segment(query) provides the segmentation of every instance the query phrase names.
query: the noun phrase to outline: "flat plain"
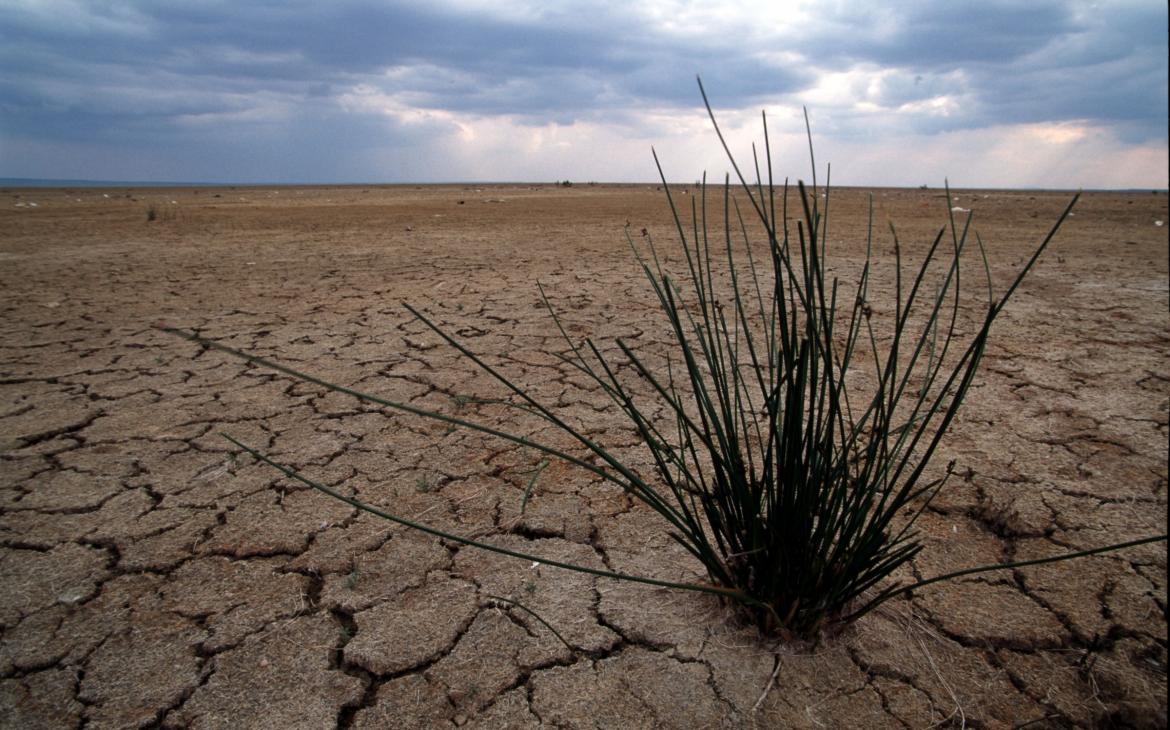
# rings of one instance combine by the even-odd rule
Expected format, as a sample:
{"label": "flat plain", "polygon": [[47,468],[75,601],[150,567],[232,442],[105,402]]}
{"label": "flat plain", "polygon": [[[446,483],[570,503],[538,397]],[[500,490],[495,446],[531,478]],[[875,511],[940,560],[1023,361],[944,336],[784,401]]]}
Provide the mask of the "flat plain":
{"label": "flat plain", "polygon": [[[558,439],[494,402],[506,393],[404,311],[403,300],[422,309],[574,422],[649,473],[632,431],[596,389],[553,355],[568,350],[538,296],[539,280],[573,337],[593,337],[608,350],[619,336],[652,351],[669,336],[624,238],[651,235],[673,268],[681,264],[664,194],[656,186],[546,185],[3,190],[0,204],[0,725],[6,728],[751,727],[1166,727],[1166,544],[1061,563],[974,576],[917,590],[810,648],[759,637],[711,596],[613,582],[463,548],[365,515],[235,453],[225,432],[320,481],[394,513],[524,552],[665,579],[700,580],[699,566],[667,537],[656,516],[614,487],[557,462],[542,471],[523,512],[522,495],[541,457],[506,442],[362,403],[160,332],[156,323],[187,329],[342,384],[388,398]],[[1170,355],[1167,196],[1137,193],[1088,193],[995,327],[980,376],[934,465],[937,474],[953,459],[956,474],[919,522],[927,548],[901,579],[911,580],[974,565],[1040,557],[1166,532]],[[893,249],[886,221],[896,222],[906,262],[920,258],[948,211],[940,190],[838,189],[832,193],[828,251],[847,291],[859,271],[871,198],[875,223],[874,321],[891,317]],[[959,190],[954,205],[973,212],[1000,290],[1056,219],[1069,193]],[[529,614],[491,596],[520,600],[558,630],[572,651]],[[977,266],[963,284],[975,302],[987,286]],[[674,196],[688,209],[696,189],[679,185]]]}

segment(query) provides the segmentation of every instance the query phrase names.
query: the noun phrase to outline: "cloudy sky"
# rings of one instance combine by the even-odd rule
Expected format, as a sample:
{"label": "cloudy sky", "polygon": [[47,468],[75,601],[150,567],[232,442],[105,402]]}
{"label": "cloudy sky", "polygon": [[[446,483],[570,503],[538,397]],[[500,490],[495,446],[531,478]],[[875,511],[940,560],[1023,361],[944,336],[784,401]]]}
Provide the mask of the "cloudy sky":
{"label": "cloudy sky", "polygon": [[835,184],[934,185],[1005,187],[1167,188],[1167,4],[1161,0],[1083,2],[1078,0],[835,2],[628,0],[584,3],[530,0],[0,0],[0,177],[245,182],[646,181],[656,175],[649,148],[654,144],[671,179],[694,181],[704,170],[721,177],[727,166],[701,105],[694,76],[700,74],[735,152],[748,155],[766,109],[778,175],[808,176],[801,107],[809,109],[819,162],[832,162]]}

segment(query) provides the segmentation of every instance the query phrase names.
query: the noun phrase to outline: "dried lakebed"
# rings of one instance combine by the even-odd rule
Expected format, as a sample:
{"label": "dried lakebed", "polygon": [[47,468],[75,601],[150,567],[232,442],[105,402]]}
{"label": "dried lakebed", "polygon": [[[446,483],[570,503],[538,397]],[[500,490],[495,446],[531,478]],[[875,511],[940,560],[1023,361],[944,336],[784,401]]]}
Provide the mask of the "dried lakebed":
{"label": "dried lakebed", "polygon": [[[535,290],[540,279],[573,336],[625,337],[650,351],[667,338],[623,239],[622,225],[649,229],[664,248],[672,233],[664,198],[653,186],[547,186],[5,190],[0,215],[0,724],[6,727],[697,727],[1166,726],[1166,549],[1164,544],[1068,563],[974,576],[899,599],[811,651],[760,640],[710,597],[622,584],[463,549],[376,520],[231,453],[224,431],[323,481],[404,516],[542,556],[668,579],[697,580],[699,568],[666,537],[655,517],[610,486],[557,462],[544,469],[522,515],[520,498],[540,457],[509,444],[371,407],[164,335],[150,326],[162,320],[378,395],[537,432],[510,410],[458,396],[499,397],[501,390],[408,317],[400,300],[420,306],[643,470],[633,433],[584,381],[550,354],[564,347]],[[1165,195],[1091,193],[997,324],[981,375],[936,466],[955,459],[958,474],[920,523],[929,542],[908,580],[982,563],[1032,558],[1165,531],[1170,351]],[[959,191],[958,206],[972,209],[1001,283],[1040,239],[1069,196],[1037,192]],[[892,257],[883,221],[896,221],[910,261],[921,254],[946,211],[937,190],[875,190],[879,250],[875,319],[889,314]],[[829,249],[847,283],[863,250],[867,191],[837,190]],[[572,653],[539,622],[491,597],[511,596],[540,613],[577,649]]]}

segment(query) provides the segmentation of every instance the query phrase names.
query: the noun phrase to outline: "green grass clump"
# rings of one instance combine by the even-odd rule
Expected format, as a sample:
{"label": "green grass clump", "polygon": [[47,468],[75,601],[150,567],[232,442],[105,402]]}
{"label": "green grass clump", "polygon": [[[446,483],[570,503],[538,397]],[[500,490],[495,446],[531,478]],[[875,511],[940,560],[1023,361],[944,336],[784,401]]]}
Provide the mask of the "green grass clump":
{"label": "green grass clump", "polygon": [[[561,360],[596,385],[629,420],[656,466],[652,474],[641,474],[538,400],[409,304],[407,310],[511,392],[507,402],[572,436],[581,449],[575,454],[468,420],[461,411],[471,399],[457,398],[456,415],[445,415],[367,395],[176,330],[169,330],[338,392],[524,445],[603,477],[660,514],[667,533],[705,568],[710,582],[683,584],[560,563],[454,535],[385,512],[318,484],[231,438],[232,442],[295,479],[369,512],[464,544],[572,570],[656,585],[714,593],[743,607],[746,616],[767,634],[804,637],[854,621],[882,603],[915,587],[971,573],[1048,562],[1159,540],[1164,536],[1023,563],[977,567],[904,585],[891,577],[924,548],[914,523],[944,486],[952,468],[931,468],[932,458],[970,390],[995,321],[1073,208],[1075,196],[1000,297],[994,294],[983,244],[970,230],[970,217],[959,223],[952,212],[916,267],[904,271],[900,244],[894,232],[894,295],[877,316],[870,298],[872,234],[856,281],[848,289],[830,276],[827,258],[829,187],[813,184],[774,185],[765,116],[763,157],[754,155],[755,178],[749,182],[730,153],[703,91],[704,102],[736,175],[737,186],[728,177],[714,197],[704,180],[687,211],[679,210],[659,166],[686,267],[679,277],[667,271],[649,235],[627,239],[660,307],[669,353],[640,353],[618,338],[619,359],[605,355],[593,341],[575,342],[567,333],[541,288],[541,295],[565,341]],[[987,299],[963,296],[962,261],[981,261]],[[762,236],[765,247],[753,251],[752,236]],[[536,479],[534,474],[523,493],[526,502]]]}

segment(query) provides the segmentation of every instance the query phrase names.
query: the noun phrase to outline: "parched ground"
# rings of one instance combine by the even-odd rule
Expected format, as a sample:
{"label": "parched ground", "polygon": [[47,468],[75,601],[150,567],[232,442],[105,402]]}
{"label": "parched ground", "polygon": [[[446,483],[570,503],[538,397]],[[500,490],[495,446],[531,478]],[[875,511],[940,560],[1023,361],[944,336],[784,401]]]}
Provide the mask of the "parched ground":
{"label": "parched ground", "polygon": [[[522,496],[540,456],[492,439],[360,403],[158,332],[150,325],[164,321],[384,397],[539,433],[490,400],[503,392],[410,318],[400,301],[420,306],[595,437],[647,470],[631,432],[588,384],[549,354],[566,349],[539,301],[539,279],[574,337],[623,338],[652,351],[667,335],[621,235],[647,227],[663,247],[673,237],[662,192],[643,186],[3,190],[0,208],[0,721],[3,728],[762,727],[1166,727],[1166,544],[1065,563],[977,576],[920,590],[810,649],[759,638],[710,597],[622,584],[462,548],[371,518],[233,453],[225,432],[329,485],[401,515],[539,556],[669,579],[700,580],[699,568],[665,536],[656,517],[612,487],[558,463],[543,471],[522,515]],[[921,521],[928,548],[912,567],[919,578],[977,564],[1037,557],[1165,532],[1170,350],[1165,194],[1088,194],[995,330],[983,372],[936,466],[955,459],[957,476]],[[957,206],[973,209],[1001,288],[1066,203],[1066,194],[960,191]],[[934,190],[876,190],[875,322],[890,316],[892,248],[884,221],[896,220],[908,259],[922,253],[947,205]],[[865,193],[841,189],[833,197],[829,248],[846,280],[855,272],[864,243]],[[573,651],[527,613],[491,596],[520,600],[558,629]]]}

